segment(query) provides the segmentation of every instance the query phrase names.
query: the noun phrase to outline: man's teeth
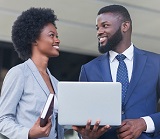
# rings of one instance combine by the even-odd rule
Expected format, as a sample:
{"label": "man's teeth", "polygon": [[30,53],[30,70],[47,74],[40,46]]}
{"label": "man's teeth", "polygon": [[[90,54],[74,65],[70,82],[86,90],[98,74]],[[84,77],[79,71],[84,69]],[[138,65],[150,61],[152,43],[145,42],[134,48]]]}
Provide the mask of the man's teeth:
{"label": "man's teeth", "polygon": [[103,37],[99,39],[100,44],[101,43],[105,41],[106,39],[106,37]]}

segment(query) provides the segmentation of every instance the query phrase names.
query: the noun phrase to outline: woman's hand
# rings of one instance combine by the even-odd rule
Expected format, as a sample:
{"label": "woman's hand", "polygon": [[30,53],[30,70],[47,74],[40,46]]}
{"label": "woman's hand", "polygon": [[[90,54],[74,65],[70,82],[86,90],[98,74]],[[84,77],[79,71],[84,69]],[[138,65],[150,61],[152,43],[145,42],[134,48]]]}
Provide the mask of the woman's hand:
{"label": "woman's hand", "polygon": [[51,116],[50,116],[48,120],[48,122],[46,126],[44,127],[40,127],[40,116],[33,126],[29,131],[29,136],[28,134],[29,138],[30,139],[35,138],[48,137],[50,133],[51,127],[52,127]]}

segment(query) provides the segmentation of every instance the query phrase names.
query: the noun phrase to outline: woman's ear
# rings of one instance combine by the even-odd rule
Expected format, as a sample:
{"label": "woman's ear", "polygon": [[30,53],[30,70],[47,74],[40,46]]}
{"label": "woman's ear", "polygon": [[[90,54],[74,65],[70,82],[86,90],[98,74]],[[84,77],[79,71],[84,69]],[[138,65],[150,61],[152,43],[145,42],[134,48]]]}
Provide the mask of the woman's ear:
{"label": "woman's ear", "polygon": [[31,44],[34,46],[37,46],[37,44],[38,46],[37,41],[35,41]]}
{"label": "woman's ear", "polygon": [[128,31],[131,25],[132,24],[128,21],[126,21],[122,23],[122,32],[124,32],[124,33]]}

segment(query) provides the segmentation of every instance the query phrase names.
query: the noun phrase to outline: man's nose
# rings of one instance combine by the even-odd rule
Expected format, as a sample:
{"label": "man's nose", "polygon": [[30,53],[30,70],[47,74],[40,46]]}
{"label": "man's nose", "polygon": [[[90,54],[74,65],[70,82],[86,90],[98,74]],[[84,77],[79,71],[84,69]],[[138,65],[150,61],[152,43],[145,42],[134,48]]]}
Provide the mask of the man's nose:
{"label": "man's nose", "polygon": [[97,37],[104,33],[104,30],[101,26],[97,31]]}

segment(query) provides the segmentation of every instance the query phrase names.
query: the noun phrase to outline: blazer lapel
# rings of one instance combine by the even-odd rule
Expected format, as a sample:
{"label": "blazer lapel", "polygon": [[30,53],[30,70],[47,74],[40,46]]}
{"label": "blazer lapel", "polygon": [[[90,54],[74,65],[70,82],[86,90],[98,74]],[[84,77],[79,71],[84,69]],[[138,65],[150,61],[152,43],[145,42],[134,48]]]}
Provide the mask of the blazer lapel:
{"label": "blazer lapel", "polygon": [[112,82],[111,71],[110,70],[109,57],[109,53],[105,53],[107,54],[102,55],[102,57],[100,57],[99,62],[99,69],[101,70],[99,70],[101,74],[102,78],[104,82]]}
{"label": "blazer lapel", "polygon": [[133,67],[132,76],[130,82],[126,96],[125,100],[125,104],[126,104],[130,97],[133,92],[133,91],[137,84],[140,78],[146,63],[147,56],[144,54],[146,53],[140,50],[135,47],[134,48],[134,52]]}
{"label": "blazer lapel", "polygon": [[56,95],[57,91],[57,83],[56,85],[57,80],[56,82],[55,80],[51,74],[48,68],[47,71],[47,72],[51,81],[52,87],[53,85],[54,92]]}
{"label": "blazer lapel", "polygon": [[28,66],[36,80],[40,86],[47,96],[48,96],[50,92],[48,88],[41,75],[37,68],[31,59],[29,59],[26,61]]}

